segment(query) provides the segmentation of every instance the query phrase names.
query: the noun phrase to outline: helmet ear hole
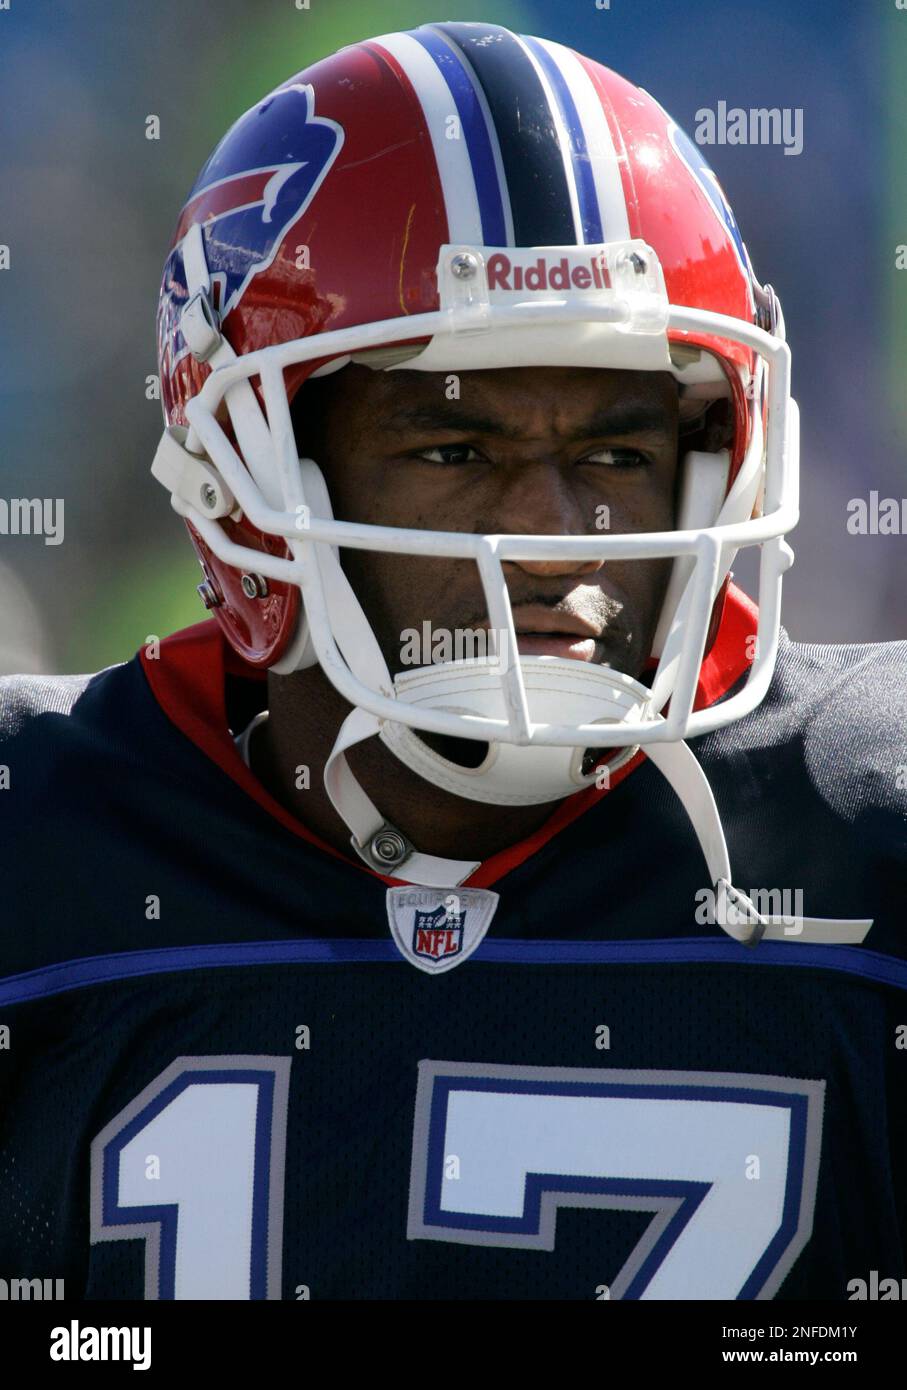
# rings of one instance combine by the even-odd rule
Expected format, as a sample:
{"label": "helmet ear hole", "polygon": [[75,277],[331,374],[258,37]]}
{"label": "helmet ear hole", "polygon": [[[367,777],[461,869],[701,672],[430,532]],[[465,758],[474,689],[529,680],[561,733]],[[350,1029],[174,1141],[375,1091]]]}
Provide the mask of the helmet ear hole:
{"label": "helmet ear hole", "polygon": [[732,450],[734,434],[734,413],[730,399],[720,399],[707,404],[697,416],[686,421],[681,417],[678,450],[681,460],[687,452],[716,453],[724,449]]}

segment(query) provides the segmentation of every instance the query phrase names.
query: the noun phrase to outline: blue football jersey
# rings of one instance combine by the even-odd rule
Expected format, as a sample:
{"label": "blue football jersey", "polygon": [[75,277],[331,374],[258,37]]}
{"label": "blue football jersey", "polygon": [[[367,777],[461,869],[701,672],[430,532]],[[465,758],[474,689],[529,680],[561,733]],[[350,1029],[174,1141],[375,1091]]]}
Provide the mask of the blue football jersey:
{"label": "blue football jersey", "polygon": [[[323,844],[258,786],[232,741],[263,703],[266,686],[235,669],[214,623],[167,638],[156,661],[138,658],[89,678],[5,678],[0,687],[0,865],[0,1270],[65,1281],[66,1297],[90,1299],[849,1299],[859,1279],[907,1277],[907,643],[810,647],[783,637],[768,697],[751,716],[691,743],[714,789],[739,888],[796,888],[809,916],[873,921],[861,946],[766,940],[747,949],[700,915],[704,869],[693,831],[671,788],[642,754],[608,791],[586,791],[555,808],[543,832],[487,861],[468,882],[500,895],[488,932],[473,955],[436,976],[412,967],[389,933],[387,894],[396,882]],[[425,950],[457,952],[462,921],[415,920],[410,925]]]}

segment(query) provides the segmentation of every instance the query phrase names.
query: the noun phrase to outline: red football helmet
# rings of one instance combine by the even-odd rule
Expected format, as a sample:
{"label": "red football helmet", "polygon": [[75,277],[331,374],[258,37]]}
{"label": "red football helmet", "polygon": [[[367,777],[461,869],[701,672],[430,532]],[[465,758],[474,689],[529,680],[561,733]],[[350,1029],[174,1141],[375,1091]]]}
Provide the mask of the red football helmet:
{"label": "red football helmet", "polygon": [[[164,274],[157,325],[166,429],[153,469],[186,519],[205,572],[204,596],[233,647],[250,665],[287,672],[319,662],[361,720],[418,773],[465,796],[507,803],[554,800],[588,784],[583,748],[642,746],[662,766],[665,748],[750,712],[765,694],[777,650],[782,574],[793,557],[783,538],[797,521],[797,413],[789,391],[789,358],[778,299],[756,281],[733,214],[703,156],[653,98],[609,69],[560,45],[485,24],[443,23],[354,43],[289,80],[235,122],[204,167],[180,217]],[[671,371],[678,384],[685,439],[676,531],[657,534],[495,537],[369,526],[335,520],[317,461],[299,460],[289,406],[309,377],[340,369],[352,360],[383,370],[449,371],[539,365]],[[651,688],[607,667],[596,669],[597,688],[579,693],[573,661],[519,657],[501,564],[507,558],[610,558],[675,558],[655,645]],[[337,557],[342,546],[473,558],[479,567],[491,623],[510,643],[477,696],[469,661],[391,676]],[[717,631],[730,564],[743,545],[761,546],[759,627],[753,664],[745,688],[714,707],[692,710],[703,657]],[[414,729],[485,740],[491,750],[477,777],[431,752]]]}

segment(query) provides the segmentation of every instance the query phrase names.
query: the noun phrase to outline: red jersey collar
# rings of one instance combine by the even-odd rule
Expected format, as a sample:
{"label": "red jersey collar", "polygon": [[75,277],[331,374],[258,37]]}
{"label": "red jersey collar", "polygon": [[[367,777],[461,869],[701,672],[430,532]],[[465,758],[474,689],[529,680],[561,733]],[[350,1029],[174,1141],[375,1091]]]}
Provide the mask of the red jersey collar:
{"label": "red jersey collar", "polygon": [[[253,672],[235,655],[214,619],[175,633],[160,643],[159,656],[152,658],[144,647],[139,652],[144,672],[154,698],[170,721],[284,828],[317,847],[392,886],[405,881],[377,873],[357,857],[337,851],[281,806],[269,793],[243,761],[236,748],[227,722],[225,680],[227,675],[264,680],[265,674]],[[733,687],[752,663],[750,639],[757,629],[757,606],[732,583],[728,588],[718,634],[701,670],[694,709],[707,708]],[[549,819],[532,835],[486,859],[463,886],[488,887],[523,862],[624,780],[646,755],[641,750],[611,776],[609,788],[589,787],[559,802]]]}

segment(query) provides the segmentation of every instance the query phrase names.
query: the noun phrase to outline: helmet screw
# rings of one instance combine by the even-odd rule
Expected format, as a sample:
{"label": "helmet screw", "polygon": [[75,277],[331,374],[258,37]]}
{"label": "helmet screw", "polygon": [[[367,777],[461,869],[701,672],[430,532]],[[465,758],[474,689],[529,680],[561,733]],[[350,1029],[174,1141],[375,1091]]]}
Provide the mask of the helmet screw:
{"label": "helmet screw", "polygon": [[268,594],[268,585],[266,580],[262,575],[255,573],[243,573],[241,580],[241,586],[244,594],[248,599],[265,598]]}
{"label": "helmet screw", "polygon": [[405,857],[407,850],[406,842],[400,833],[391,829],[383,828],[374,835],[369,845],[369,854],[378,865],[386,867],[396,865]]}
{"label": "helmet screw", "polygon": [[201,499],[205,507],[212,510],[217,504],[217,492],[211,483],[205,483],[201,489]]}
{"label": "helmet screw", "polygon": [[197,591],[206,609],[209,610],[216,608],[222,605],[223,599],[210,581],[207,580],[197,586]]}
{"label": "helmet screw", "polygon": [[470,253],[458,253],[451,259],[450,266],[451,273],[456,278],[463,280],[474,277],[478,269],[478,263],[476,257]]}
{"label": "helmet screw", "polygon": [[784,338],[783,323],[778,298],[772,286],[768,284],[760,287],[757,282],[754,286],[754,298],[756,306],[755,322],[758,327],[771,334]]}
{"label": "helmet screw", "polygon": [[619,255],[617,262],[618,266],[623,267],[629,265],[636,275],[642,275],[646,273],[648,267],[646,258],[636,251],[624,250]]}

